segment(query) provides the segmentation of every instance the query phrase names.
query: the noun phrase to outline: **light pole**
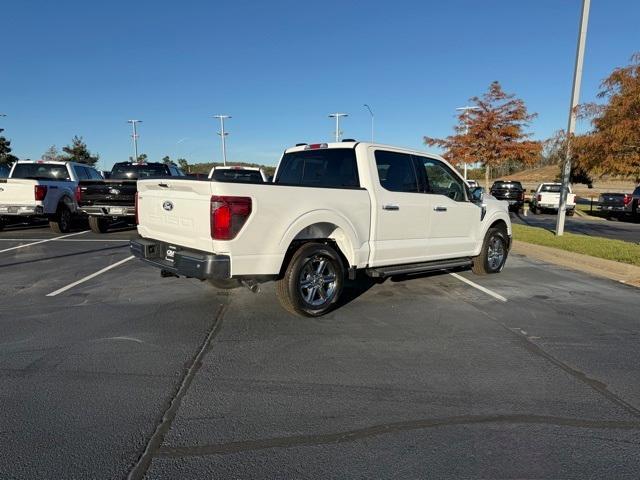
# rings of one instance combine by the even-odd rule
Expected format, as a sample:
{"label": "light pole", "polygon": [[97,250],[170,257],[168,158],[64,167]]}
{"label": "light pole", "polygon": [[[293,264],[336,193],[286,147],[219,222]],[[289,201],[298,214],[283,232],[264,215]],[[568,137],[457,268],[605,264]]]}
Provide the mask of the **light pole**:
{"label": "light pole", "polygon": [[[459,107],[455,109],[458,111],[463,111],[464,120],[465,124],[465,135],[469,134],[468,133],[469,126],[468,125],[468,113],[469,111],[480,110],[480,108],[476,106],[465,106],[463,107]],[[464,179],[467,180],[467,169],[468,165],[465,157],[464,168]]]}
{"label": "light pole", "polygon": [[132,132],[133,130],[132,136],[134,148],[134,162],[139,162],[138,151],[138,137],[136,125],[138,123],[143,123],[141,122],[143,121],[139,120],[132,119],[127,121],[127,122],[132,124]]}
{"label": "light pole", "polygon": [[564,232],[567,199],[571,168],[571,156],[570,145],[571,137],[574,133],[577,113],[576,110],[579,100],[585,47],[590,5],[590,0],[583,0],[582,7],[574,73],[570,108],[567,131],[566,144],[565,161],[562,174],[562,186],[558,211],[556,227],[556,236],[562,236]]}
{"label": "light pole", "polygon": [[368,104],[364,104],[364,107],[366,107],[370,114],[371,118],[371,142],[375,141],[374,140],[374,115],[369,105]]}
{"label": "light pole", "polygon": [[226,131],[225,133],[224,124],[225,119],[229,119],[233,117],[227,115],[215,115],[212,117],[220,119],[221,131],[217,134],[221,136],[222,146],[223,165],[226,166],[226,141],[225,137],[229,134]]}
{"label": "light pole", "polygon": [[341,133],[339,125],[341,116],[342,117],[346,117],[349,115],[345,113],[334,113],[327,116],[330,118],[335,118],[336,122],[335,138],[335,142],[340,142],[340,137]]}

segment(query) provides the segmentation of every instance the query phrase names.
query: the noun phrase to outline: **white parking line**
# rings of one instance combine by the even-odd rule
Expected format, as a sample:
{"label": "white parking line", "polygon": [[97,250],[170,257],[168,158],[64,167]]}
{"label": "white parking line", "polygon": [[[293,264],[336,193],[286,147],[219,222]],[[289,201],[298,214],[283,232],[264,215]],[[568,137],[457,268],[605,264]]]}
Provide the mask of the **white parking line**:
{"label": "white parking line", "polygon": [[[131,240],[125,239],[67,239],[63,239],[60,237],[52,239],[47,239],[51,241],[62,242],[128,242]],[[35,241],[44,240],[46,239],[32,238],[0,238],[0,242],[3,241],[11,242],[22,241]]]}
{"label": "white parking line", "polygon": [[6,249],[0,250],[0,253],[2,253],[22,248],[24,248],[35,245],[53,241],[73,236],[87,233],[91,230],[83,231],[65,235],[48,239],[45,239],[25,244],[12,247]]}
{"label": "white parking line", "polygon": [[451,272],[449,272],[450,275],[471,286],[499,300],[503,302],[507,302],[506,298],[493,291],[473,282],[458,274]]}
{"label": "white parking line", "polygon": [[131,260],[136,257],[130,256],[98,271],[68,285],[52,292],[45,296],[51,297],[55,296],[68,290],[78,285],[96,277]]}

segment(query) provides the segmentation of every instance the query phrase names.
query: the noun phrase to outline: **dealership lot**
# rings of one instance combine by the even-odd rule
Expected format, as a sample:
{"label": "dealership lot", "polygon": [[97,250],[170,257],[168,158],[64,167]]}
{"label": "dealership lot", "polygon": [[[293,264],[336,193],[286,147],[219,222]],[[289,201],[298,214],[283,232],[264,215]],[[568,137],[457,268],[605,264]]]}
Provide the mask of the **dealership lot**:
{"label": "dealership lot", "polygon": [[583,478],[587,477],[632,478],[640,477],[640,330],[638,289],[512,255],[503,274],[482,278],[465,271],[373,282],[362,279],[350,285],[348,303],[321,319],[300,319],[282,311],[269,283],[256,295],[243,288],[220,292],[197,280],[160,278],[157,270],[129,258],[128,241],[136,231],[124,229],[99,236],[81,229],[63,237],[39,226],[10,228],[0,234],[0,397],[3,408],[0,457],[0,477],[5,478],[180,478],[479,478]]}

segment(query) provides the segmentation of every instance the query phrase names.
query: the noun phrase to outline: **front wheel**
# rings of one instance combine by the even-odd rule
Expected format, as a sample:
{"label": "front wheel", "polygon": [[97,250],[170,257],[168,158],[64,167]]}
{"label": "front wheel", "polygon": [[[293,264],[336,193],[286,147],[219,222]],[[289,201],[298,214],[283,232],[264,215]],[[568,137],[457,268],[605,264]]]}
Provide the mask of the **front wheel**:
{"label": "front wheel", "polygon": [[63,204],[59,205],[54,218],[49,221],[50,229],[55,233],[68,233],[71,228],[71,212],[67,206]]}
{"label": "front wheel", "polygon": [[88,222],[90,227],[91,231],[95,233],[106,233],[110,225],[109,219],[101,217],[95,216],[89,216]]}
{"label": "front wheel", "polygon": [[283,277],[276,282],[276,292],[281,305],[290,312],[302,316],[315,317],[323,315],[334,308],[339,299],[344,285],[345,271],[343,263],[335,249],[328,245],[317,243],[307,243],[298,249],[293,256],[287,267]]}
{"label": "front wheel", "polygon": [[485,237],[481,251],[479,255],[473,259],[472,271],[476,274],[480,275],[498,273],[504,268],[508,253],[508,241],[506,232],[503,228],[492,227],[488,231]]}

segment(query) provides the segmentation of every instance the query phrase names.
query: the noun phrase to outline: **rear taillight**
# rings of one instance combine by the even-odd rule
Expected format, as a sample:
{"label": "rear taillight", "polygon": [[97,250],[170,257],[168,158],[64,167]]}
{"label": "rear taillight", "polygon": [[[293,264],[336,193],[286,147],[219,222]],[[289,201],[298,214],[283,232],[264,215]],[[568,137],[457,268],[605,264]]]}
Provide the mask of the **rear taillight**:
{"label": "rear taillight", "polygon": [[629,204],[632,200],[632,195],[628,194],[625,194],[623,200],[623,202],[625,206]]}
{"label": "rear taillight", "polygon": [[537,196],[537,201],[541,201],[542,197],[541,193],[540,195],[539,193]]}
{"label": "rear taillight", "polygon": [[250,197],[218,196],[211,196],[211,237],[215,240],[232,240],[242,228],[252,211],[252,202]]}
{"label": "rear taillight", "polygon": [[75,190],[75,199],[77,203],[81,203],[80,202],[82,198],[82,192],[80,186],[78,185]]}
{"label": "rear taillight", "polygon": [[139,199],[139,195],[137,191],[135,194],[134,213],[135,211],[135,224],[137,225],[139,224],[138,217]]}
{"label": "rear taillight", "polygon": [[44,201],[45,198],[47,193],[48,187],[44,185],[35,185],[34,188],[34,196],[36,201]]}

